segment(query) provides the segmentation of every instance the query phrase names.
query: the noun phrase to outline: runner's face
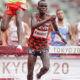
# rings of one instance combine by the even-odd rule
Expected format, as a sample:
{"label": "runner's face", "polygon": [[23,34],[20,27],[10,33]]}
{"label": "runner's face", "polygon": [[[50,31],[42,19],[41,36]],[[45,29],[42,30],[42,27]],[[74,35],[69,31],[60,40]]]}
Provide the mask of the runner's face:
{"label": "runner's face", "polygon": [[59,20],[63,20],[64,16],[64,12],[61,10],[56,13]]}
{"label": "runner's face", "polygon": [[46,13],[47,9],[47,3],[45,2],[40,2],[38,6],[38,9],[40,13]]}

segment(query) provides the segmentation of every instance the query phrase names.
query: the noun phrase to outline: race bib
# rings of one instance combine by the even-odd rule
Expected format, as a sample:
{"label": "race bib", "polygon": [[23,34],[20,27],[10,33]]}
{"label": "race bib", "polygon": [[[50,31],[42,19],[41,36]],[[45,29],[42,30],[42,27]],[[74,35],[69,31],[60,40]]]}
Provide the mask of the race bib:
{"label": "race bib", "polygon": [[33,36],[37,37],[46,38],[47,38],[48,31],[42,31],[35,29],[34,34],[33,32]]}
{"label": "race bib", "polygon": [[[55,33],[54,42],[56,42],[63,43],[63,42],[60,37],[56,34]],[[62,35],[63,38],[66,39],[66,36]]]}

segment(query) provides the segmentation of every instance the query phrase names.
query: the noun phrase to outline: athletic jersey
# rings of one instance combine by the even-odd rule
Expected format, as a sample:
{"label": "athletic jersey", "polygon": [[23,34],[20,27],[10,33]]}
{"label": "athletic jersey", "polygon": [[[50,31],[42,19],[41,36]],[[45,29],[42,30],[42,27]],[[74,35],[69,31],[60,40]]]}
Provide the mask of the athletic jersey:
{"label": "athletic jersey", "polygon": [[[8,45],[10,45],[17,46],[18,44],[17,29],[17,27],[14,22],[15,21],[11,21],[9,24],[10,28],[9,26],[8,39]],[[22,22],[23,35],[24,36],[25,35],[24,22]],[[24,38],[24,37],[23,36],[23,38]]]}
{"label": "athletic jersey", "polygon": [[12,3],[19,2],[26,3],[26,0],[7,0],[7,3]]}
{"label": "athletic jersey", "polygon": [[[51,45],[54,46],[64,46],[65,45],[62,41],[60,37],[57,35],[55,31],[54,30],[51,34],[51,40],[52,38]],[[64,28],[63,26],[59,26],[57,20],[56,23],[58,27],[58,28],[62,35],[65,40],[67,40],[68,30],[68,25],[64,20]]]}
{"label": "athletic jersey", "polygon": [[[48,49],[47,43],[47,39],[50,25],[50,22],[48,22],[43,25],[34,29],[33,25],[32,28],[31,35],[28,42],[28,47],[32,49],[33,50],[41,51],[45,49]],[[36,14],[36,21],[38,22],[42,20],[40,19],[38,14]],[[49,17],[48,15],[47,18]]]}
{"label": "athletic jersey", "polygon": [[80,45],[80,22],[79,22],[77,27],[78,31],[78,45]]}

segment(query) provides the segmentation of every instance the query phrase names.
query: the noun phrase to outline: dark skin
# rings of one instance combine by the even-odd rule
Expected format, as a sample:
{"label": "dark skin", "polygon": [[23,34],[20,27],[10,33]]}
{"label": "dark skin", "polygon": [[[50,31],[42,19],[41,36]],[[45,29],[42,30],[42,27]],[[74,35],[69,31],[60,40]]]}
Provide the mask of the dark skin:
{"label": "dark skin", "polygon": [[[32,25],[35,30],[36,28],[42,26],[46,23],[50,21],[51,21],[50,25],[52,22],[52,25],[54,25],[56,31],[58,31],[55,21],[56,17],[57,16],[53,16],[47,19],[46,13],[47,11],[47,3],[43,1],[41,1],[38,6],[39,13],[37,14],[39,14],[39,18],[42,20],[39,22],[36,21],[36,15],[34,14],[32,14],[31,19],[31,27]],[[40,77],[41,79],[42,74],[43,75],[48,71],[50,66],[49,55],[48,53],[43,53],[40,57],[42,61],[43,66],[40,70],[40,71],[37,75],[38,80]],[[34,54],[29,54],[31,55],[28,55],[28,71],[27,80],[33,80],[33,75],[34,67],[36,62],[37,56],[32,55]]]}
{"label": "dark skin", "polygon": [[[61,37],[62,40],[64,43],[67,44],[66,40],[62,37],[58,29],[58,27],[57,28],[56,21],[55,20],[56,19],[56,16],[55,15],[51,16],[50,18],[46,19],[47,3],[44,2],[40,3],[40,6],[38,7],[38,10],[39,10],[39,15],[40,15],[40,17],[43,20],[38,23],[36,22],[36,19],[35,19],[35,14],[32,14],[31,18],[32,17],[32,23],[31,26],[34,26],[35,28],[40,26],[46,23],[46,22],[51,21],[52,25],[54,26],[54,29],[58,35]],[[37,23],[37,24],[36,23]]]}
{"label": "dark skin", "polygon": [[53,16],[47,19],[46,16],[47,7],[47,3],[46,3],[42,1],[42,3],[41,1],[38,7],[39,13],[38,14],[40,15],[40,19],[43,19],[39,22],[37,22],[35,16],[35,14],[32,14],[31,17],[32,18],[32,22],[31,26],[33,26],[35,28],[40,26],[44,24],[52,19],[54,20],[56,17],[57,16]]}

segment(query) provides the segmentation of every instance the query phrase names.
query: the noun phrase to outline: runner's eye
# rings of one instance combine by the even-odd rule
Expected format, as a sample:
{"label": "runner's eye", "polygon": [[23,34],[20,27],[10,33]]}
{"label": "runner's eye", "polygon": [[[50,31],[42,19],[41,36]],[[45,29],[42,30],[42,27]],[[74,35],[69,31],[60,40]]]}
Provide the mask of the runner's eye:
{"label": "runner's eye", "polygon": [[47,7],[47,5],[42,5],[39,7]]}
{"label": "runner's eye", "polygon": [[43,6],[46,7],[47,7],[47,5]]}

